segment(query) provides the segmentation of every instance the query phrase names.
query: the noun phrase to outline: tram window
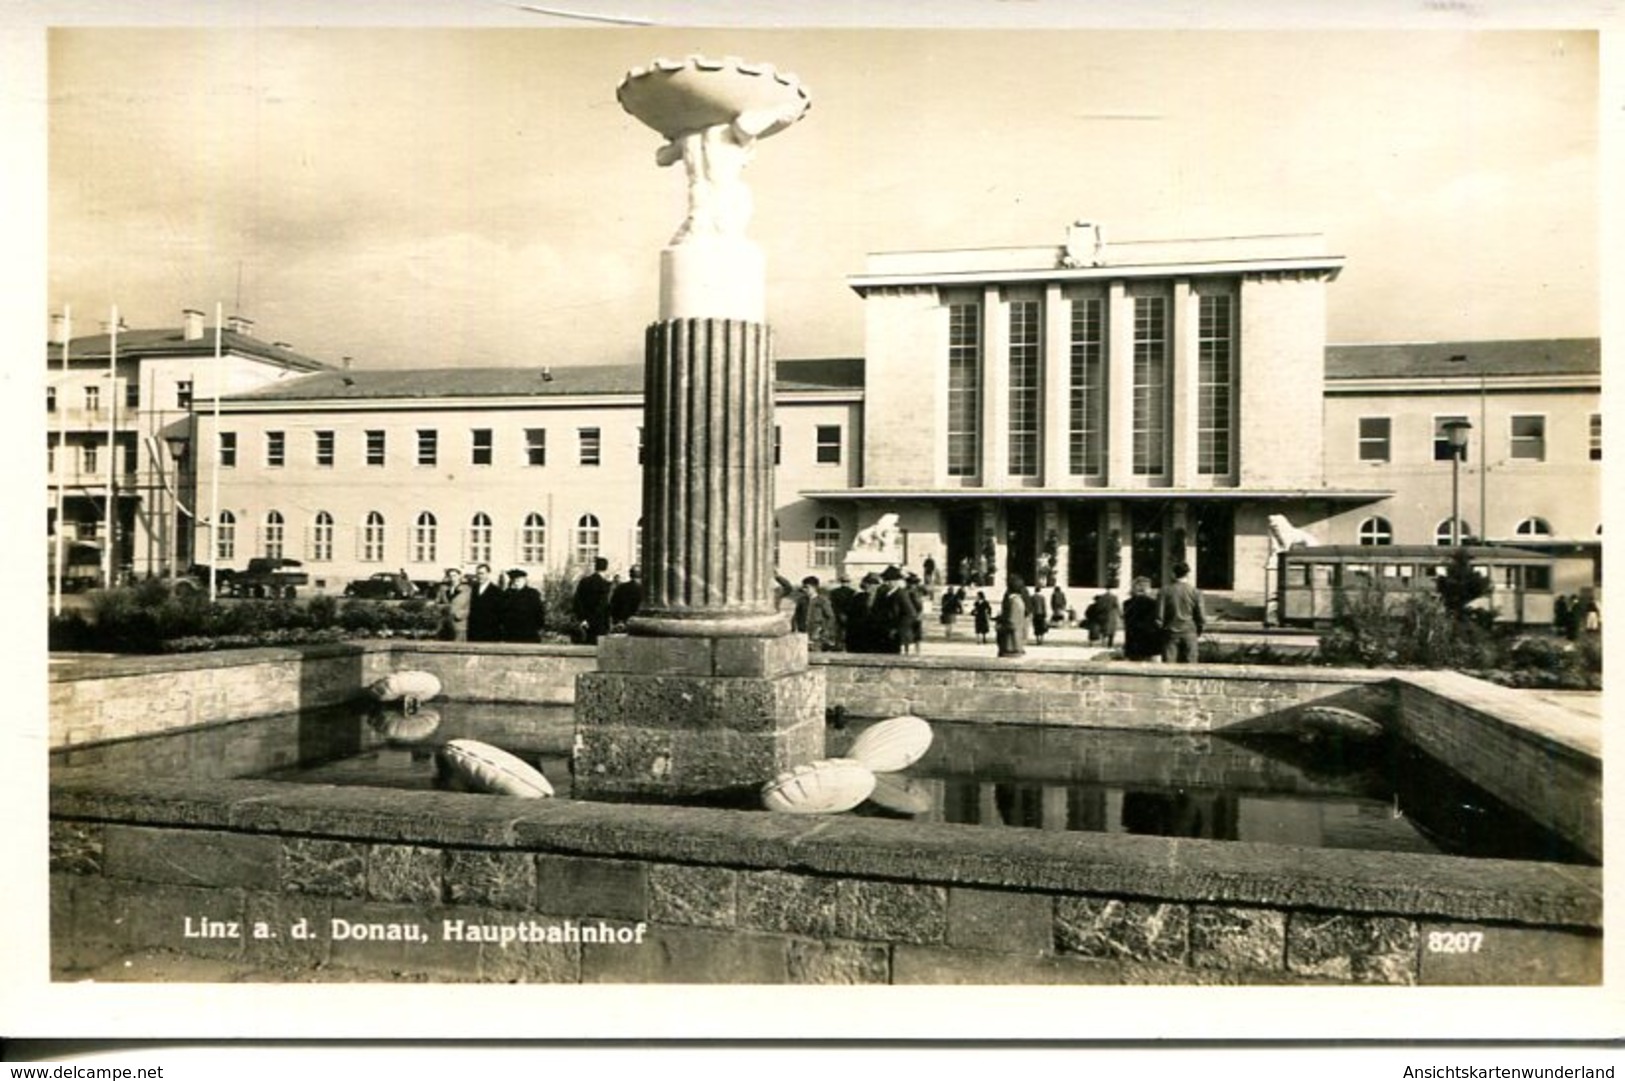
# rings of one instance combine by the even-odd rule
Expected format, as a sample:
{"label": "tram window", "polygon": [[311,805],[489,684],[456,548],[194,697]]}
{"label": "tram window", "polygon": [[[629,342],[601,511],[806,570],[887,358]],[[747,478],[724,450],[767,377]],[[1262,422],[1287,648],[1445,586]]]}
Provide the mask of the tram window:
{"label": "tram window", "polygon": [[1334,565],[1329,564],[1314,564],[1313,569],[1313,580],[1316,585],[1329,587],[1333,580]]}
{"label": "tram window", "polygon": [[1518,568],[1514,566],[1493,567],[1498,586],[1506,588],[1515,588],[1518,583]]}
{"label": "tram window", "polygon": [[1525,590],[1550,591],[1552,587],[1551,567],[1543,566],[1529,566],[1524,569],[1524,586]]}
{"label": "tram window", "polygon": [[1345,569],[1346,581],[1353,582],[1362,580],[1369,581],[1373,579],[1373,569],[1371,565],[1365,564],[1348,564]]}

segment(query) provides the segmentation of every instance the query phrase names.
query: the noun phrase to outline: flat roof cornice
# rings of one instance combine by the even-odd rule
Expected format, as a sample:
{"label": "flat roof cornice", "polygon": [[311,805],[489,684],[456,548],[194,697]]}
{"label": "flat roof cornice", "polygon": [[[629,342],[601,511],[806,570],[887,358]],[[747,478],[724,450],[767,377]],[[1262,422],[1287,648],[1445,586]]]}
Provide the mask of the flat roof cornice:
{"label": "flat roof cornice", "polygon": [[1055,489],[1033,488],[1010,489],[963,488],[865,488],[804,490],[797,493],[801,498],[869,502],[893,501],[972,500],[1107,499],[1144,500],[1186,499],[1191,500],[1301,500],[1314,499],[1353,503],[1375,502],[1392,497],[1396,493],[1389,489],[1330,488],[1316,489],[1234,488],[1215,489],[1165,488],[1156,489],[1086,488]]}
{"label": "flat roof cornice", "polygon": [[860,294],[875,288],[936,286],[950,287],[1041,282],[1082,282],[1171,277],[1230,276],[1286,272],[1308,272],[1324,275],[1328,281],[1336,277],[1346,260],[1337,257],[1258,259],[1087,267],[1074,269],[1057,267],[1011,270],[928,271],[849,275],[848,286]]}

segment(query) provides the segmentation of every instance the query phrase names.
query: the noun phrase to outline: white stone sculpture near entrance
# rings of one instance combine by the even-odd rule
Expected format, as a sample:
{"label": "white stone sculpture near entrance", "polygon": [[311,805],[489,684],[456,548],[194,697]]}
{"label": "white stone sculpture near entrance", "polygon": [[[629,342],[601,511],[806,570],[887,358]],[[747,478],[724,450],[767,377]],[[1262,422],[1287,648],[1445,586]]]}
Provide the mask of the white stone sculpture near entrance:
{"label": "white stone sculpture near entrance", "polygon": [[1270,559],[1282,552],[1301,547],[1316,547],[1320,543],[1314,535],[1294,525],[1282,514],[1268,515],[1267,522],[1270,540]]}

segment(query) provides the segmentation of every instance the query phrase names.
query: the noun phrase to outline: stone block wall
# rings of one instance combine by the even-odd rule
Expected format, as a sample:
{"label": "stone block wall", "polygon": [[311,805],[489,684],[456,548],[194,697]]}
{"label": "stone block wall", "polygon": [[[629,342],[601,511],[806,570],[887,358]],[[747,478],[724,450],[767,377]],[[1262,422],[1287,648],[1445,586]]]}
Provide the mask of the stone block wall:
{"label": "stone block wall", "polygon": [[1249,845],[916,825],[854,818],[820,819],[691,808],[614,806],[443,793],[327,793],[247,781],[186,793],[177,782],[150,782],[140,791],[63,790],[54,797],[51,848],[53,970],[57,978],[117,978],[117,959],[138,950],[215,963],[222,979],[348,979],[594,983],[1024,984],[1083,983],[1591,984],[1600,981],[1600,873],[1595,870],[1376,853],[1301,851],[1289,861],[1259,861]]}

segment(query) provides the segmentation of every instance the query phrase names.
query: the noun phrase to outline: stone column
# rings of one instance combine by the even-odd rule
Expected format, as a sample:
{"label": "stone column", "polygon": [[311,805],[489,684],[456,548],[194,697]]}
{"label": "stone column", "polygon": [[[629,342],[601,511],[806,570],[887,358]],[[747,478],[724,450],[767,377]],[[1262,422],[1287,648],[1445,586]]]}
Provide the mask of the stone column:
{"label": "stone column", "polygon": [[656,155],[657,164],[686,166],[689,197],[688,217],[661,255],[660,318],[645,331],[644,606],[625,634],[600,639],[597,670],[577,679],[574,791],[580,797],[743,800],[776,774],[824,755],[823,672],[808,669],[806,636],[790,633],[788,619],[777,610],[773,564],[773,358],[764,302],[765,276],[763,254],[744,234],[751,198],[739,175],[758,141],[800,119],[808,98],[798,83],[766,66],[692,58],[631,71],[617,92],[624,108],[670,140]]}

